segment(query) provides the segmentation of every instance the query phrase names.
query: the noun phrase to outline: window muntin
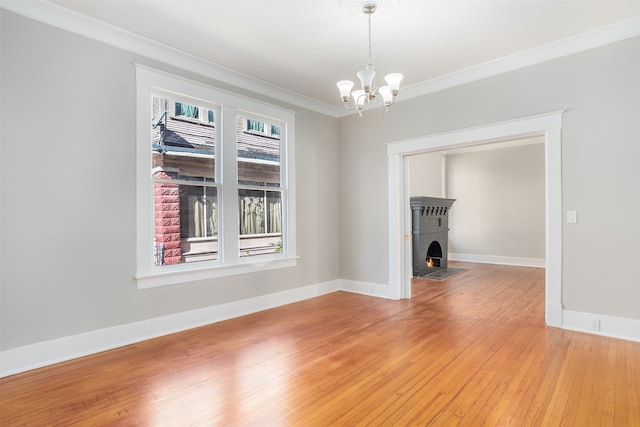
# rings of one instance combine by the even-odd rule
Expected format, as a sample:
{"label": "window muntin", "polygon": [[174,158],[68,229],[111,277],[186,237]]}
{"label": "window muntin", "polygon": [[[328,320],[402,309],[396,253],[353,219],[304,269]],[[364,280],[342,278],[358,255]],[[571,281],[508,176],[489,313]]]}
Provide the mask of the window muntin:
{"label": "window muntin", "polygon": [[[137,98],[137,142],[136,146],[137,182],[137,269],[136,278],[139,289],[217,277],[296,266],[295,211],[295,168],[290,159],[294,159],[295,113],[258,101],[136,64]],[[184,262],[160,265],[155,261],[160,253],[152,243],[155,238],[155,210],[154,195],[159,184],[177,184],[177,196],[180,201],[181,186],[189,186],[190,192],[182,191],[183,196],[205,193],[208,201],[212,199],[211,189],[215,188],[217,223],[217,248],[204,250],[197,247],[202,239],[209,239],[209,234],[203,237],[182,237],[188,231],[181,227],[180,240],[188,243],[205,254],[218,251],[218,259],[206,259],[201,262]],[[261,178],[258,184],[254,178],[245,184],[238,183],[237,138],[237,115],[265,123],[263,136],[280,138],[279,180],[275,182]],[[240,236],[240,217],[239,194],[240,189],[266,191],[265,209],[280,209],[280,217],[265,212],[266,230],[260,237],[269,236],[269,224],[279,219],[281,226],[279,239],[273,242],[273,252],[247,257],[241,255],[240,247],[249,235]],[[172,135],[169,131],[161,141],[159,128],[152,128],[152,150],[149,149],[149,122],[166,123],[162,112],[178,124],[214,122],[215,127],[214,144],[208,144],[204,138],[199,145],[180,146],[178,137],[173,144],[166,144]],[[198,119],[175,115],[175,101],[198,107]],[[200,173],[191,173],[179,163],[188,159],[200,161]],[[149,101],[154,96],[174,101],[162,110]],[[205,215],[214,210],[201,208],[191,210],[195,226],[195,211]],[[168,176],[153,176],[158,167]],[[243,131],[258,134],[254,131],[246,131],[246,122],[240,125]],[[163,156],[162,163],[157,163],[158,156]],[[281,201],[279,206],[270,200]],[[189,252],[181,248],[182,255]],[[183,197],[183,204],[189,204]]]}

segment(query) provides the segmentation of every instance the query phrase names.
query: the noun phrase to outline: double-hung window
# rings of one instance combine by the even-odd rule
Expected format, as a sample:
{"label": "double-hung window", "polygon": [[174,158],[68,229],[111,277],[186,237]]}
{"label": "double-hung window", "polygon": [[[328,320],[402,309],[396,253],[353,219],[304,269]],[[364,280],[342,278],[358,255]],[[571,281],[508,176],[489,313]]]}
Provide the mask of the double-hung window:
{"label": "double-hung window", "polygon": [[144,288],[295,265],[295,226],[293,156],[294,115],[290,111],[137,65],[137,255],[137,277],[139,287]]}

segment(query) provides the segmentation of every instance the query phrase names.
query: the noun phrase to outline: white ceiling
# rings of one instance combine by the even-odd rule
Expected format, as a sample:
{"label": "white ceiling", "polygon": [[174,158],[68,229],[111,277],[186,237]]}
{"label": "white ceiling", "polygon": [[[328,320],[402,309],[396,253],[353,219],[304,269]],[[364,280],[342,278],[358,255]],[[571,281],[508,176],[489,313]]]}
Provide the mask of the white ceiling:
{"label": "white ceiling", "polygon": [[[54,3],[278,87],[329,105],[339,106],[340,102],[335,82],[341,79],[356,80],[355,72],[367,64],[367,19],[363,13],[348,14],[336,0],[53,0]],[[399,0],[397,7],[372,15],[373,62],[378,75],[377,82],[388,72],[401,72],[405,76],[400,89],[411,87],[485,63],[543,46],[597,29],[640,17],[640,1],[585,1],[573,0],[537,1],[515,1]]]}

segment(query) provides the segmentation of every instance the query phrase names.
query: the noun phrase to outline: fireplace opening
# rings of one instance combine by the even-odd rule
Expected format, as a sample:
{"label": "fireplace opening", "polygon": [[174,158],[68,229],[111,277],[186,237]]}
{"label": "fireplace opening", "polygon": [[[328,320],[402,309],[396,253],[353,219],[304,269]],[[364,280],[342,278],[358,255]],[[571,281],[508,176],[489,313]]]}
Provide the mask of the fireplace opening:
{"label": "fireplace opening", "polygon": [[443,257],[442,252],[442,247],[438,241],[432,241],[427,250],[425,263],[428,269],[433,269],[441,267],[441,261]]}

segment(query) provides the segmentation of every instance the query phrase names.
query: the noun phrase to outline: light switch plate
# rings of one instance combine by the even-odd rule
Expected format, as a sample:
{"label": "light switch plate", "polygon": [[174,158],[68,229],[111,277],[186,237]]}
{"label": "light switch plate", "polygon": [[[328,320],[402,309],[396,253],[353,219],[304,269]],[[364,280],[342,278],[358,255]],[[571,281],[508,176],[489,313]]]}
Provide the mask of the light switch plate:
{"label": "light switch plate", "polygon": [[567,223],[577,223],[577,211],[567,211]]}

